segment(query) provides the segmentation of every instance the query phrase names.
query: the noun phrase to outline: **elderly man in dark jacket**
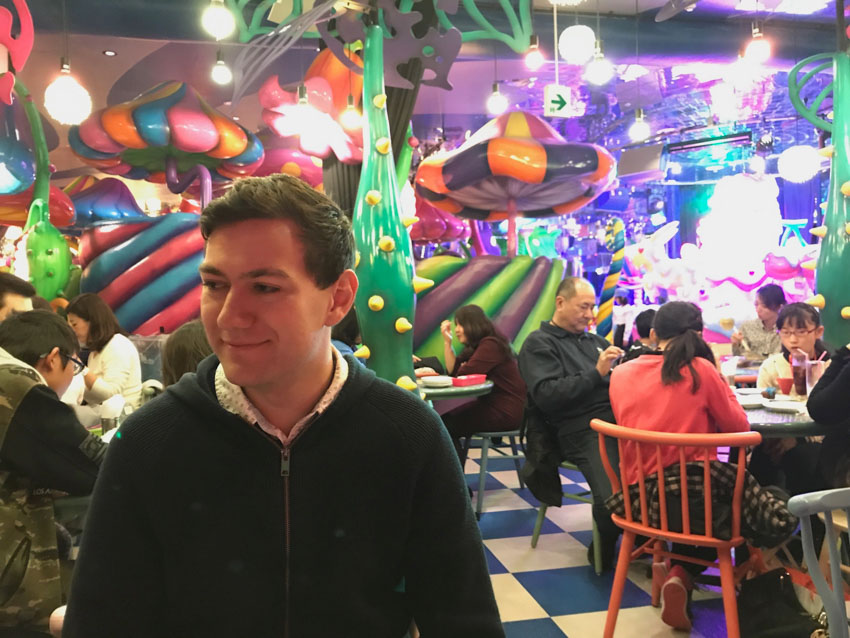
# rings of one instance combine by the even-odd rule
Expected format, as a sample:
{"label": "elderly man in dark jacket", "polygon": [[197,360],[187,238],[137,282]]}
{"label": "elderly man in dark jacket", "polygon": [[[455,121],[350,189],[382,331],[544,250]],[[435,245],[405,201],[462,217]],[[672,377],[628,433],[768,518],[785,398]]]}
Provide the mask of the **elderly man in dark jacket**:
{"label": "elderly man in dark jacket", "polygon": [[[609,377],[612,365],[624,353],[621,349],[610,345],[605,339],[587,331],[596,301],[594,287],[582,278],[567,277],[561,283],[556,294],[556,308],[551,321],[542,323],[539,329],[530,334],[524,343],[519,356],[520,371],[527,385],[529,410],[557,441],[561,458],[576,464],[585,476],[594,497],[593,514],[601,539],[603,568],[608,569],[613,565],[615,545],[619,530],[612,522],[604,500],[611,495],[611,487],[602,465],[597,434],[590,429],[590,421],[595,418],[614,421],[608,394]],[[618,457],[615,441],[608,441],[608,455],[615,463]],[[593,556],[591,547],[587,556]]]}

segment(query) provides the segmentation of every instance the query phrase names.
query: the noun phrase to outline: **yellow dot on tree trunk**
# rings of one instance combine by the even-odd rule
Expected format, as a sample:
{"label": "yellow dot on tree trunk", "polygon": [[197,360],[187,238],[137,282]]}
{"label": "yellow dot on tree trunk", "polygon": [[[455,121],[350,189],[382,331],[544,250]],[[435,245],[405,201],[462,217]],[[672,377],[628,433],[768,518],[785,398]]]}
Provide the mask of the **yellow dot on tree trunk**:
{"label": "yellow dot on tree trunk", "polygon": [[354,352],[354,356],[361,359],[367,359],[371,356],[371,352],[367,345],[363,345]]}
{"label": "yellow dot on tree trunk", "polygon": [[821,238],[825,237],[828,229],[825,225],[824,226],[814,227],[810,230],[810,234]]}
{"label": "yellow dot on tree trunk", "polygon": [[382,196],[380,192],[376,190],[371,190],[366,193],[365,199],[370,206],[374,206],[380,203],[382,199]]}
{"label": "yellow dot on tree trunk", "polygon": [[376,141],[375,146],[376,150],[381,154],[385,155],[390,152],[391,147],[391,143],[389,138],[385,137],[381,137]]}
{"label": "yellow dot on tree trunk", "polygon": [[413,275],[413,286],[414,290],[417,294],[427,289],[428,289],[434,285],[434,281],[429,279]]}
{"label": "yellow dot on tree trunk", "polygon": [[405,375],[396,380],[396,385],[406,390],[412,391],[418,389],[417,385],[409,376]]}
{"label": "yellow dot on tree trunk", "polygon": [[386,104],[387,98],[386,94],[381,93],[374,96],[372,102],[375,107],[379,109],[383,109]]}
{"label": "yellow dot on tree trunk", "polygon": [[394,239],[388,236],[385,236],[380,238],[378,245],[381,250],[385,252],[391,252],[395,247],[395,243]]}
{"label": "yellow dot on tree trunk", "polygon": [[372,295],[368,300],[368,307],[373,311],[379,311],[383,309],[384,305],[384,300],[381,296],[377,295]]}
{"label": "yellow dot on tree trunk", "polygon": [[413,326],[406,317],[401,317],[396,320],[395,324],[395,328],[398,333],[403,334],[407,332],[413,328]]}
{"label": "yellow dot on tree trunk", "polygon": [[826,304],[824,296],[822,294],[818,294],[806,300],[805,303],[806,303],[812,306],[820,309],[824,309]]}

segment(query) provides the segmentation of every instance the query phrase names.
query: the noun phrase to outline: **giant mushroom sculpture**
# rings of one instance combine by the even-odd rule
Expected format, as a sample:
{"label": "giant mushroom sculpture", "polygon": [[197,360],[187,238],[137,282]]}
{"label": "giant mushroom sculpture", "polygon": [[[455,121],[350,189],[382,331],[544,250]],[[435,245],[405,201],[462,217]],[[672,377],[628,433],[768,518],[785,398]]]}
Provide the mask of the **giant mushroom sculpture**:
{"label": "giant mushroom sculpture", "polygon": [[181,193],[197,178],[201,183],[201,209],[210,201],[213,181],[220,182],[251,175],[261,165],[264,155],[263,146],[254,134],[213,108],[193,89],[186,84],[172,81],[159,84],[131,101],[111,106],[94,113],[81,124],[69,130],[69,143],[74,153],[85,163],[107,173],[166,184],[173,193]]}
{"label": "giant mushroom sculpture", "polygon": [[[507,219],[509,223],[508,251],[514,257],[517,249],[516,217],[520,216],[534,218],[560,216],[580,209],[608,190],[615,180],[615,159],[603,148],[593,144],[568,142],[550,126],[535,115],[522,112],[511,112],[489,121],[456,150],[448,154],[426,158],[419,166],[415,181],[418,193],[435,206],[458,216],[481,221],[500,221]],[[480,255],[483,249],[479,243],[476,248]]]}

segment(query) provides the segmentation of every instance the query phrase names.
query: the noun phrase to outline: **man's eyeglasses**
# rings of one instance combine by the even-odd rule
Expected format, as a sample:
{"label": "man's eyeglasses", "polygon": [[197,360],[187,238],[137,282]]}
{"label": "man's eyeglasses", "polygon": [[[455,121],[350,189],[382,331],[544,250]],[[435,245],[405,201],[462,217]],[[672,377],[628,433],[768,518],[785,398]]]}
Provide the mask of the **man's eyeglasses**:
{"label": "man's eyeglasses", "polygon": [[[59,354],[64,362],[65,367],[70,360],[74,365],[74,375],[76,375],[83,371],[85,365],[82,361],[75,357],[65,353],[59,350]],[[39,360],[49,356],[50,353],[47,353],[39,356]]]}
{"label": "man's eyeglasses", "polygon": [[801,329],[793,330],[783,329],[778,332],[783,337],[788,338],[792,336],[796,336],[802,338],[815,331],[817,329],[815,328],[809,330]]}

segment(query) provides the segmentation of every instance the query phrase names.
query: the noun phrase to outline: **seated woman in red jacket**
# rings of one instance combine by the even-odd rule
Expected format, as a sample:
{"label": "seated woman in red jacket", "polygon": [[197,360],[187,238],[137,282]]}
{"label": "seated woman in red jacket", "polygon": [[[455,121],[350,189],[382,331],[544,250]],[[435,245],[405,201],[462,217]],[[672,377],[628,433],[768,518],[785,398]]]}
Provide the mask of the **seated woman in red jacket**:
{"label": "seated woman in red jacket", "polygon": [[[703,324],[701,312],[695,304],[677,301],[664,304],[655,315],[651,336],[658,344],[659,354],[650,353],[616,367],[612,372],[609,391],[613,411],[618,425],[637,429],[678,433],[738,432],[750,430],[746,414],[716,367],[712,351],[702,337]],[[653,574],[662,580],[662,621],[678,629],[691,629],[688,607],[693,577],[702,572],[704,567],[683,561],[673,561],[669,574]],[[797,520],[788,513],[782,500],[767,494],[762,504],[777,512],[778,529],[754,528],[750,538],[745,527],[752,518],[745,512],[742,518],[742,533],[748,540],[762,534],[767,538],[793,532]],[[633,450],[629,448],[621,452],[621,465],[630,484],[637,484],[639,473],[651,477],[657,470],[656,455],[647,453],[640,468]],[[712,560],[716,557],[712,549],[673,544],[673,553]],[[665,468],[678,465],[678,450],[672,447],[662,451],[661,463]],[[691,523],[698,516],[703,498],[701,493],[691,509]],[[702,461],[695,449],[687,449],[688,461]],[[669,516],[678,517],[672,511],[678,499],[668,499]],[[761,489],[750,476],[753,493]],[[754,541],[760,544],[773,544],[769,541]],[[720,519],[715,513],[715,526]]]}
{"label": "seated woman in red jacket", "polygon": [[492,322],[478,305],[467,305],[458,309],[455,314],[455,334],[464,348],[457,356],[452,347],[451,321],[444,321],[440,327],[444,341],[444,353],[446,368],[452,376],[472,374],[485,374],[495,385],[490,393],[443,415],[443,420],[459,451],[459,439],[481,431],[507,431],[519,429],[522,422],[527,387],[520,375],[518,365],[508,340],[498,332]]}

